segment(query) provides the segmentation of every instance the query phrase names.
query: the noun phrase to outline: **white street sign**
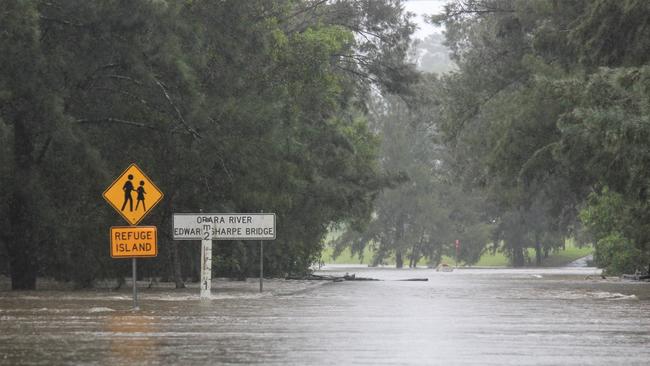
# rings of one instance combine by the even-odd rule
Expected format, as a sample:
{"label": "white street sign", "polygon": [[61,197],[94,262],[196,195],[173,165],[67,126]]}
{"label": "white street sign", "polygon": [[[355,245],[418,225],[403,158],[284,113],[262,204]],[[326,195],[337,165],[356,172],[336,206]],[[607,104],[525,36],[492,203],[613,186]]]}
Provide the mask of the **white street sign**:
{"label": "white street sign", "polygon": [[173,240],[274,240],[276,237],[275,222],[275,214],[269,213],[173,213]]}

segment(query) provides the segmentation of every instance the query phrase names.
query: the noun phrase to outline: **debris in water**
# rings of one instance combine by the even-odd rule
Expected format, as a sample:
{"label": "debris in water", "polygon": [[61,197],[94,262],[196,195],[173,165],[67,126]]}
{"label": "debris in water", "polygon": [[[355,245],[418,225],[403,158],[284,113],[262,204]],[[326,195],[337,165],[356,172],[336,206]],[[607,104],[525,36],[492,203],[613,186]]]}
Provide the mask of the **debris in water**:
{"label": "debris in water", "polygon": [[106,307],[94,307],[87,310],[91,313],[109,312],[113,312],[116,310]]}
{"label": "debris in water", "polygon": [[428,281],[428,278],[413,278],[409,279],[402,279],[396,281]]}

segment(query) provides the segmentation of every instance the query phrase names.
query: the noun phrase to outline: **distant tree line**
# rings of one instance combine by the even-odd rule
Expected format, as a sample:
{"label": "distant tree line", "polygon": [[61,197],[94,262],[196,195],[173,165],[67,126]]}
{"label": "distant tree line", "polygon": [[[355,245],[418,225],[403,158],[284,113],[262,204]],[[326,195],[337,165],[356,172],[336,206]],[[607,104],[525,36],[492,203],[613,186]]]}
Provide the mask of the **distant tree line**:
{"label": "distant tree line", "polygon": [[505,252],[513,265],[541,264],[550,251],[563,247],[567,238],[573,238],[580,244],[594,244],[596,264],[613,273],[650,271],[650,31],[650,2],[639,0],[459,0],[449,1],[441,14],[431,15],[431,22],[444,26],[445,42],[456,68],[441,75],[425,75],[406,98],[384,98],[371,105],[375,111],[368,116],[382,139],[380,163],[384,172],[401,172],[404,183],[380,194],[369,227],[360,229],[347,227],[336,243],[335,255],[347,246],[360,256],[368,245],[374,249],[376,264],[392,255],[399,266],[416,263],[422,257],[435,266],[443,254],[454,256],[454,239],[461,239],[461,259],[471,265],[487,250]]}
{"label": "distant tree line", "polygon": [[424,75],[412,88],[412,93],[406,97],[388,96],[373,98],[368,119],[380,138],[380,165],[383,172],[399,177],[398,182],[384,190],[378,195],[370,222],[365,227],[339,226],[341,235],[334,240],[334,256],[339,255],[343,249],[350,248],[352,253],[362,257],[367,247],[372,249],[373,257],[371,262],[376,265],[394,262],[397,267],[416,267],[423,259],[429,266],[435,266],[442,262],[444,255],[456,257],[455,241],[459,241],[458,259],[466,263],[476,263],[489,242],[493,226],[485,215],[485,201],[480,190],[462,184],[454,172],[451,162],[450,149],[442,143],[437,125],[440,114],[437,89],[441,80],[434,75]]}
{"label": "distant tree line", "polygon": [[[418,76],[406,58],[413,26],[398,0],[319,1],[315,0],[186,1],[122,0],[95,1],[75,0],[10,0],[0,2],[0,222],[0,270],[11,277],[13,289],[35,289],[37,277],[46,276],[90,287],[96,279],[122,277],[128,273],[128,262],[109,258],[108,227],[125,223],[102,199],[101,192],[130,162],[137,162],[165,194],[165,198],[142,223],[159,227],[159,257],[140,261],[141,274],[175,281],[178,287],[198,274],[198,245],[171,241],[171,218],[173,212],[276,212],[278,239],[265,248],[265,271],[270,275],[305,272],[320,255],[323,238],[332,222],[362,227],[370,220],[374,200],[383,188],[396,184],[400,177],[378,167],[379,140],[366,121],[370,96],[374,93],[407,94]],[[243,278],[256,270],[260,259],[254,242],[219,242],[214,251],[215,274]]]}
{"label": "distant tree line", "polygon": [[432,21],[446,26],[446,42],[459,69],[441,78],[441,117],[437,125],[452,155],[454,169],[468,186],[481,188],[485,195],[490,219],[496,225],[491,242],[500,243],[515,265],[523,265],[529,248],[534,248],[538,264],[547,250],[563,245],[565,238],[572,237],[583,243],[594,243],[596,263],[613,273],[650,270],[650,203],[647,192],[650,182],[650,27],[650,2],[635,0],[586,0],[566,1],[464,0],[448,3],[443,14],[432,16]]}

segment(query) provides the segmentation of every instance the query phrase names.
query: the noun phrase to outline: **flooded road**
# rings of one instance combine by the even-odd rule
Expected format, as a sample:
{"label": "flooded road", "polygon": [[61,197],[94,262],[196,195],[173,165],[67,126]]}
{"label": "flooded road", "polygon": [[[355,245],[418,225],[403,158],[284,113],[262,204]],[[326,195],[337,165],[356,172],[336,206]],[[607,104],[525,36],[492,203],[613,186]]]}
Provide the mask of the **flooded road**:
{"label": "flooded road", "polygon": [[[265,281],[265,294],[258,295],[256,279],[245,283],[214,281],[214,300],[198,301],[198,290],[143,289],[140,295],[140,311],[132,313],[129,288],[119,292],[98,291],[72,291],[0,292],[0,364],[71,364],[104,365],[159,364],[389,365],[405,364],[440,365],[647,365],[650,358],[650,284],[586,279],[597,271],[592,268],[534,269],[463,269],[448,274],[426,269],[404,270],[384,269],[332,268],[321,272],[328,274],[355,273],[359,276],[379,278],[384,281],[350,281],[338,283],[305,281]],[[429,278],[428,282],[397,281],[405,278]]]}

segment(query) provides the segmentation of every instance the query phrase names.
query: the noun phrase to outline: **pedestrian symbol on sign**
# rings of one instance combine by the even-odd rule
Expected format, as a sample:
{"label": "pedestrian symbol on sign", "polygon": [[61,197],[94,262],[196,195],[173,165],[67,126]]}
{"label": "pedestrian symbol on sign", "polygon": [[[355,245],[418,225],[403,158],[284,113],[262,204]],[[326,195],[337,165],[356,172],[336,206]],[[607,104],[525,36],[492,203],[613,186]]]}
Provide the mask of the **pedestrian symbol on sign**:
{"label": "pedestrian symbol on sign", "polygon": [[140,184],[140,185],[137,190],[137,199],[136,210],[137,210],[140,204],[141,202],[142,204],[143,209],[146,213],[145,199],[144,196],[146,193],[144,187],[145,182],[141,179]]}
{"label": "pedestrian symbol on sign", "polygon": [[124,203],[122,204],[121,211],[125,211],[124,210],[126,206],[127,202],[129,202],[129,211],[133,211],[133,202],[132,198],[131,193],[134,189],[132,182],[131,182],[133,178],[133,175],[129,174],[128,179],[124,184],[122,189],[123,189],[125,195],[124,199]]}
{"label": "pedestrian symbol on sign", "polygon": [[[106,190],[103,195],[104,197],[119,214],[131,225],[137,225],[146,215],[162,198],[163,194],[149,178],[135,164],[131,164]],[[134,206],[134,198],[137,200]]]}

